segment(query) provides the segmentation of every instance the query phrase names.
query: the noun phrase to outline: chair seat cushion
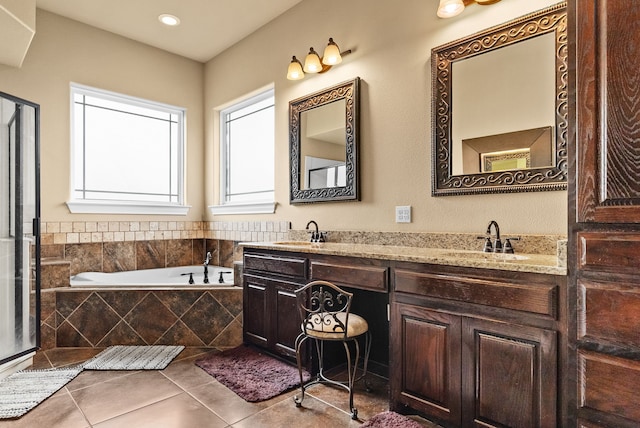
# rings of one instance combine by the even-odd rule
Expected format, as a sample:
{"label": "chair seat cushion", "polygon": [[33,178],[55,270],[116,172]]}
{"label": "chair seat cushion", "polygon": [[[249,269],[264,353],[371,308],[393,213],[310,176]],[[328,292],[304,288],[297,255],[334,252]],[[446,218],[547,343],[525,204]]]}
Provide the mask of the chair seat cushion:
{"label": "chair seat cushion", "polygon": [[[339,340],[345,337],[343,328],[342,327],[345,323],[347,313],[342,312],[335,314],[337,321],[329,313],[322,314],[314,314],[309,317],[305,328],[304,322],[301,327],[304,332],[309,336],[314,338],[332,340]],[[362,335],[368,331],[368,324],[365,319],[358,315],[351,313],[348,318],[347,331],[346,338],[353,338]]]}

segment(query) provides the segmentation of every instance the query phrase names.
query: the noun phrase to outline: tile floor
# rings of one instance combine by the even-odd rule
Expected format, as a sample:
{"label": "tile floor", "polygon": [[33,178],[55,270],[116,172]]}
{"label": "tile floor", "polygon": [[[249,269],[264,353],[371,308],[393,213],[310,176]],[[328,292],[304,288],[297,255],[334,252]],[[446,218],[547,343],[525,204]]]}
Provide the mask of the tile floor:
{"label": "tile floor", "polygon": [[[248,403],[218,382],[193,363],[197,358],[213,349],[187,348],[163,371],[85,371],[43,403],[21,418],[0,421],[0,428],[28,427],[51,428],[110,428],[117,427],[140,428],[144,427],[165,428],[222,428],[226,427],[243,428],[278,427],[294,426],[300,428],[333,427],[357,427],[377,413],[388,410],[388,381],[373,374],[370,378],[374,391],[367,393],[362,386],[354,398],[358,411],[359,421],[352,421],[348,412],[348,396],[346,391],[319,384],[310,388],[301,408],[296,408],[292,398],[296,391],[291,391],[264,402]],[[83,362],[99,352],[94,348],[58,348],[36,354],[33,369],[59,367]],[[419,418],[414,418],[426,427],[433,428],[437,426]]]}

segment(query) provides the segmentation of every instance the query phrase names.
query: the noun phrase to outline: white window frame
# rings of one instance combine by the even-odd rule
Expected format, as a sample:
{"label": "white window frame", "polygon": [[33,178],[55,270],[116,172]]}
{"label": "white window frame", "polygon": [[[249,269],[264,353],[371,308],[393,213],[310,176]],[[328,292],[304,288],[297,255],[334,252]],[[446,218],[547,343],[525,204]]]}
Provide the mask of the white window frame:
{"label": "white window frame", "polygon": [[[185,204],[185,169],[184,164],[186,139],[185,135],[186,109],[170,105],[82,85],[71,82],[70,87],[70,110],[71,126],[70,131],[71,137],[70,200],[66,203],[71,213],[112,214],[140,214],[163,215],[186,215],[191,207]],[[178,203],[123,200],[74,199],[76,161],[75,160],[76,148],[80,142],[75,141],[74,112],[75,94],[82,94],[130,105],[174,113],[179,116],[178,143],[177,153],[179,157],[177,162],[178,168],[177,174],[178,184]]]}
{"label": "white window frame", "polygon": [[[259,200],[244,202],[227,202],[227,169],[228,161],[226,139],[226,133],[225,116],[233,112],[272,97],[274,98],[274,110],[275,108],[275,91],[272,85],[267,88],[263,88],[255,92],[243,99],[218,109],[218,113],[220,132],[220,161],[218,166],[220,171],[220,180],[219,205],[208,206],[212,215],[247,214],[270,214],[275,212],[276,204],[274,200],[267,200],[263,199]],[[275,175],[274,178],[274,193],[275,191]]]}

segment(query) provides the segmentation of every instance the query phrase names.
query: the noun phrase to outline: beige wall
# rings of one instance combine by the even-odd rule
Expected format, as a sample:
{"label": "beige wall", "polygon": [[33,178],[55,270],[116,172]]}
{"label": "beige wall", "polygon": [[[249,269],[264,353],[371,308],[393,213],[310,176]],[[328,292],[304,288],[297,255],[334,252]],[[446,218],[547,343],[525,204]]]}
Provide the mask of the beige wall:
{"label": "beige wall", "polygon": [[[504,0],[492,6],[471,6],[455,19],[443,20],[436,18],[437,0],[327,0],[319,1],[307,0],[208,63],[205,70],[206,204],[217,202],[219,180],[217,175],[218,147],[215,108],[262,86],[274,83],[276,98],[276,214],[260,216],[215,216],[215,220],[274,219],[291,220],[293,229],[302,229],[310,218],[318,221],[320,227],[328,230],[482,232],[491,218],[499,222],[504,233],[566,233],[567,215],[566,192],[553,192],[445,197],[431,198],[431,125],[430,98],[431,94],[430,51],[436,46],[556,3],[549,0]],[[361,76],[361,201],[304,205],[290,205],[288,201],[288,101],[350,79]],[[308,76],[302,81],[286,81],[285,73],[292,54],[303,60],[310,45],[321,51],[332,36],[342,50],[353,49],[354,53],[344,59],[343,63],[323,75]],[[395,205],[412,205],[412,224],[395,224]]]}
{"label": "beige wall", "polygon": [[[42,108],[42,219],[49,222],[108,221],[291,221],[294,229],[303,228],[308,220],[317,219],[322,229],[380,231],[482,232],[490,219],[498,220],[504,233],[566,233],[566,192],[552,192],[431,198],[430,51],[433,47],[555,3],[550,0],[504,0],[490,7],[470,6],[462,15],[450,20],[440,20],[434,15],[438,0],[407,0],[392,2],[385,0],[306,0],[205,65],[39,10],[37,14],[37,33],[21,69],[0,65],[0,90],[39,103]],[[115,216],[70,214],[65,204],[69,196],[69,85],[71,81],[187,108],[187,203],[193,206],[187,217],[169,216]],[[294,205],[288,203],[288,101],[347,80],[361,76],[361,202]],[[273,83],[276,93],[276,213],[272,215],[237,216],[211,216],[205,206],[217,202],[219,181],[217,165],[219,157],[215,108]],[[343,63],[324,75],[311,76],[297,82],[286,81],[285,73],[292,54],[303,58],[310,45],[322,50],[330,36],[343,48],[355,51]],[[412,224],[395,224],[394,206],[412,205]]]}
{"label": "beige wall", "polygon": [[[41,181],[42,217],[44,221],[68,221],[125,220],[131,218],[137,220],[161,220],[200,221],[204,212],[202,179],[203,173],[203,65],[198,63],[38,9],[37,14],[37,32],[21,68],[0,65],[0,90],[40,104],[41,108]],[[65,204],[69,197],[70,133],[69,98],[70,82],[82,84],[187,108],[187,137],[186,160],[187,165],[186,192],[187,203],[193,206],[186,217],[156,216],[139,216],[70,214]]]}

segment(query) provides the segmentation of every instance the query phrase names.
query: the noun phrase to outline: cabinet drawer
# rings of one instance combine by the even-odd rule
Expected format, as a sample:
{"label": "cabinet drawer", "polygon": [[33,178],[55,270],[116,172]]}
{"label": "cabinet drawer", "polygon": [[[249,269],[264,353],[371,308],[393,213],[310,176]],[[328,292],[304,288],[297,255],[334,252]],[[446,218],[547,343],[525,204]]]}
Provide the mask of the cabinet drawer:
{"label": "cabinet drawer", "polygon": [[361,289],[368,289],[376,291],[388,291],[388,268],[380,266],[372,266],[356,264],[343,264],[327,262],[311,261],[311,280],[323,280],[336,283],[340,285],[351,286]]}
{"label": "cabinet drawer", "polygon": [[626,345],[640,347],[640,335],[637,330],[640,323],[640,289],[639,285],[626,284],[622,281],[615,284],[600,283],[595,281],[579,280],[578,286],[579,297],[578,302],[578,338],[586,337]]}
{"label": "cabinet drawer", "polygon": [[303,258],[282,256],[245,253],[244,256],[244,270],[254,270],[268,272],[283,275],[306,278],[307,272],[307,259]]}
{"label": "cabinet drawer", "polygon": [[638,404],[638,394],[637,389],[640,384],[640,362],[601,354],[594,352],[578,351],[578,390],[583,392],[579,395],[579,408],[587,408],[619,416],[635,422],[640,422],[640,408]]}
{"label": "cabinet drawer", "polygon": [[630,273],[635,274],[640,263],[640,234],[636,233],[623,233],[609,232],[605,233],[591,232],[578,233],[578,258],[580,268],[588,271],[622,273]]}
{"label": "cabinet drawer", "polygon": [[465,302],[528,312],[556,317],[556,286],[551,284],[527,285],[505,282],[450,275],[446,276],[434,273],[424,273],[395,269],[395,291],[417,295]]}

